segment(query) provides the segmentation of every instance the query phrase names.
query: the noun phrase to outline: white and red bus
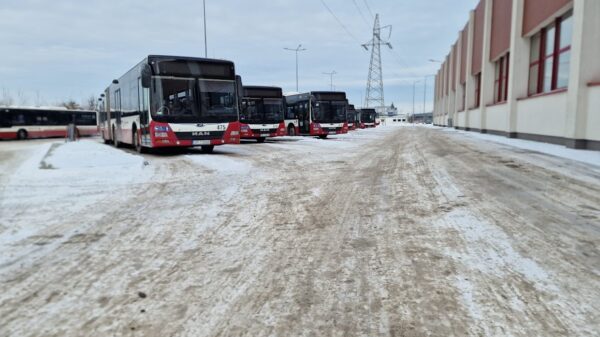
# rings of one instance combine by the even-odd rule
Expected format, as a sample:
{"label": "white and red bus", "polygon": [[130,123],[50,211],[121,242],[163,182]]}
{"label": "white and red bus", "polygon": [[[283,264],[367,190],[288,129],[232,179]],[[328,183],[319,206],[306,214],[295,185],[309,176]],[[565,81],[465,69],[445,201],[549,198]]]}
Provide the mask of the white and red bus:
{"label": "white and red bus", "polygon": [[307,136],[317,136],[324,139],[330,135],[343,134],[348,133],[347,116],[347,100],[345,92],[311,92],[308,93],[285,96],[285,101],[288,115],[295,116],[299,121],[298,129],[300,135]]}
{"label": "white and red bus", "polygon": [[287,135],[287,130],[284,117],[284,106],[282,89],[277,87],[253,86],[244,86],[244,92],[240,114],[241,134],[241,139],[256,139],[260,144],[270,137],[278,137]]}
{"label": "white and red bus", "polygon": [[364,129],[365,128],[372,128],[376,127],[376,120],[377,114],[375,109],[365,108],[359,110],[360,120],[360,127]]}
{"label": "white and red bus", "polygon": [[97,121],[97,113],[93,111],[69,110],[61,108],[31,108],[11,107],[9,108],[0,108],[0,139],[22,139],[67,137],[67,125],[74,124],[77,137],[90,136],[95,136],[98,134]]}
{"label": "white and red bus", "polygon": [[235,72],[234,63],[229,61],[187,57],[150,55],[107,88],[105,94],[106,99],[104,112],[100,116],[100,131],[106,143],[111,142],[116,146],[123,144],[133,145],[138,152],[153,148],[180,147],[201,147],[204,152],[212,152],[215,145],[240,144],[239,104],[242,92],[241,81]]}
{"label": "white and red bus", "polygon": [[349,104],[347,110],[347,121],[348,129],[349,131],[353,131],[360,127],[360,121],[356,118],[358,118],[357,112],[354,105]]}

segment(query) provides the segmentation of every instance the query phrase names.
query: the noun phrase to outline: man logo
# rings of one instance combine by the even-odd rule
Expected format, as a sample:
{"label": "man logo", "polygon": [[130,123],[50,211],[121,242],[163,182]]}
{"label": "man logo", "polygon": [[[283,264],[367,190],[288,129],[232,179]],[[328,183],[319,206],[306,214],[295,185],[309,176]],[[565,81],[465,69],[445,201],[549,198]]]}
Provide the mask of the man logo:
{"label": "man logo", "polygon": [[202,123],[200,123],[195,125],[198,127],[202,127],[206,126]]}

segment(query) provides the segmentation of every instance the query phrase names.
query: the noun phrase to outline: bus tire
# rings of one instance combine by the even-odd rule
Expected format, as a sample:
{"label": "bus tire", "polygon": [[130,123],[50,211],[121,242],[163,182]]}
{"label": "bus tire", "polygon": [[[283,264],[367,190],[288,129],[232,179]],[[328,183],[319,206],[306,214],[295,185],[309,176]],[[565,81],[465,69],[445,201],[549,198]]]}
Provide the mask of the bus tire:
{"label": "bus tire", "polygon": [[120,147],[120,143],[117,138],[114,125],[112,128],[112,138],[113,144],[115,148],[119,148]]}
{"label": "bus tire", "polygon": [[296,136],[296,130],[294,126],[290,125],[288,128],[288,136]]}
{"label": "bus tire", "polygon": [[141,154],[144,153],[144,149],[141,143],[141,138],[136,128],[134,130],[132,138],[132,143],[137,153]]}
{"label": "bus tire", "polygon": [[318,137],[321,139],[325,139],[329,136],[327,135],[319,135]]}
{"label": "bus tire", "polygon": [[208,154],[213,153],[214,149],[214,145],[207,145],[205,146],[201,146],[201,151],[206,154]]}
{"label": "bus tire", "polygon": [[26,130],[22,129],[20,129],[17,134],[17,139],[20,140],[24,140],[28,138],[28,134]]}
{"label": "bus tire", "polygon": [[257,142],[260,143],[264,143],[266,139],[265,137],[259,137],[258,139],[257,137]]}

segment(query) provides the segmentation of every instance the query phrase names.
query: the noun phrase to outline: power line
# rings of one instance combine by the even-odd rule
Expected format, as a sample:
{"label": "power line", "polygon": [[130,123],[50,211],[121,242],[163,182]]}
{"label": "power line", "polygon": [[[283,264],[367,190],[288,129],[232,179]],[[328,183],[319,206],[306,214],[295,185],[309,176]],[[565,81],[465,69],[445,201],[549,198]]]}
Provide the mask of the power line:
{"label": "power line", "polygon": [[370,7],[367,1],[368,0],[363,0],[363,1],[367,8],[371,16],[374,17],[373,12],[372,12]]}
{"label": "power line", "polygon": [[325,2],[324,0],[320,0],[323,5],[335,19],[346,32],[347,34],[359,43],[360,43],[360,40],[353,35],[350,31],[343,23],[335,14]]}
{"label": "power line", "polygon": [[357,0],[352,0],[354,4],[355,7],[359,13],[363,20],[367,25],[370,29],[370,24],[369,22],[364,15],[361,9],[358,5],[356,1]]}

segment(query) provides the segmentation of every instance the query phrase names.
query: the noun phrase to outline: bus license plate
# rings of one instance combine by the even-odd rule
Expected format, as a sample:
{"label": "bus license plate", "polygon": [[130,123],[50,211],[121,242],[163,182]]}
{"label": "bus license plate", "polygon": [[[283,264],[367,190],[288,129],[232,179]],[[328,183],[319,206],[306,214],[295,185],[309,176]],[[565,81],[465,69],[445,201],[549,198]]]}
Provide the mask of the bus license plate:
{"label": "bus license plate", "polygon": [[209,140],[193,140],[193,145],[195,146],[210,145],[211,143],[211,141]]}
{"label": "bus license plate", "polygon": [[262,134],[259,136],[264,137],[268,137],[271,135],[267,133],[268,134]]}
{"label": "bus license plate", "polygon": [[330,135],[334,135],[337,133],[334,131],[330,131],[329,133]]}

